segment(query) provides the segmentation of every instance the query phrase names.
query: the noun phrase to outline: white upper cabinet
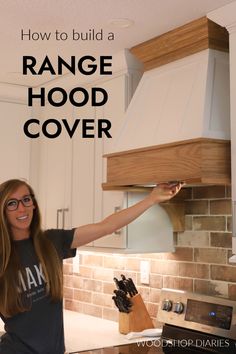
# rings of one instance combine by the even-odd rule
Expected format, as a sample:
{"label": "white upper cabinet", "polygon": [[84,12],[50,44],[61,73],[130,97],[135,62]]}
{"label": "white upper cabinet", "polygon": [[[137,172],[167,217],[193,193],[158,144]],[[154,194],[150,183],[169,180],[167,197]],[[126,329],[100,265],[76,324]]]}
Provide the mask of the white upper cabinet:
{"label": "white upper cabinet", "polygon": [[[95,155],[95,140],[92,138],[81,138],[81,134],[74,136],[72,143],[73,154],[72,165],[72,191],[73,189],[72,198],[72,227],[75,227],[94,222],[94,191],[95,187],[94,183]],[[73,119],[94,119],[95,113],[95,109],[89,105],[79,108],[74,108]],[[79,128],[80,132],[81,128]]]}
{"label": "white upper cabinet", "polygon": [[23,129],[24,124],[30,116],[30,109],[24,104],[8,102],[0,102],[0,113],[1,111],[0,120],[1,131],[0,146],[1,150],[0,159],[1,170],[0,175],[0,183],[8,179],[17,178],[29,180],[30,174],[30,146],[31,140],[25,136]]}
{"label": "white upper cabinet", "polygon": [[[39,200],[42,211],[43,225],[46,228],[71,228],[71,207],[72,177],[71,173],[72,165],[72,141],[63,127],[59,136],[55,138],[48,138],[42,135],[40,136],[39,184]],[[61,107],[56,108],[50,105],[41,108],[41,126],[47,119],[55,119],[61,123],[61,119],[66,118],[69,124],[70,124],[72,120],[73,108],[69,103]],[[55,133],[57,128],[54,124],[48,124],[47,129],[50,134]]]}
{"label": "white upper cabinet", "polygon": [[[132,81],[133,79],[132,75],[127,73],[123,73],[103,82],[98,82],[97,86],[105,89],[108,94],[108,101],[104,106],[96,107],[89,105],[79,108],[74,108],[73,119],[94,119],[95,125],[94,138],[81,138],[81,134],[73,138],[72,181],[72,227],[100,221],[109,215],[127,206],[127,202],[126,193],[115,191],[103,192],[102,185],[106,178],[106,161],[103,157],[104,154],[109,152],[117,133],[118,129],[123,122],[125,111],[131,96]],[[115,233],[104,237],[85,246],[93,246],[93,250],[108,249],[125,249],[127,245],[126,228],[123,228]],[[98,136],[98,120],[105,119],[111,121],[111,128],[109,132],[113,138],[109,138],[104,134],[100,139]]]}
{"label": "white upper cabinet", "polygon": [[[104,117],[105,118],[111,121],[112,126],[110,131],[112,138],[103,137],[102,139],[96,139],[95,154],[95,186],[94,221],[97,222],[109,215],[127,206],[126,197],[125,192],[114,191],[104,192],[101,185],[106,179],[106,161],[103,157],[104,154],[109,152],[117,133],[119,127],[123,122],[125,112],[130,94],[128,91],[129,86],[127,81],[131,79],[128,74],[124,74],[102,84],[108,93],[108,102],[104,106],[97,110],[97,119]],[[111,235],[106,236],[94,242],[94,247],[117,248],[126,248],[127,243],[126,234],[126,228],[124,228]]]}
{"label": "white upper cabinet", "polygon": [[[86,138],[81,138],[81,132],[73,138],[72,181],[72,227],[100,221],[108,215],[124,207],[124,192],[103,192],[101,186],[103,181],[105,181],[106,171],[105,160],[102,155],[108,150],[116,133],[118,122],[122,120],[125,111],[127,99],[127,75],[123,74],[108,81],[96,85],[103,88],[108,92],[108,101],[104,106],[98,107],[93,107],[87,104],[86,106],[74,109],[73,119],[94,119],[95,130],[90,132],[96,137]],[[121,248],[126,247],[126,234],[125,229],[112,235],[105,237],[90,244],[89,246],[100,247],[117,247]],[[101,138],[98,137],[98,119],[106,119],[110,121],[112,126],[109,132],[113,138],[109,138],[105,135]]]}

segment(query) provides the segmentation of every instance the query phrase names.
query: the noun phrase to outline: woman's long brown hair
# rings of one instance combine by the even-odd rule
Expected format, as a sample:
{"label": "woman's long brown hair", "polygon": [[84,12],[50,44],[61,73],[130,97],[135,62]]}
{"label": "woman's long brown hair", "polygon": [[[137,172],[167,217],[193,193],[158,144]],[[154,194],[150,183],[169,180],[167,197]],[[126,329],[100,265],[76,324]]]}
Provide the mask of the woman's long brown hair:
{"label": "woman's long brown hair", "polygon": [[[25,185],[29,190],[30,194],[34,195],[33,189],[24,181],[16,179],[12,179],[5,182],[0,185],[0,313],[5,317],[11,317],[17,313],[29,310],[28,306],[24,305],[22,300],[22,296],[19,290],[19,283],[18,274],[21,267],[17,253],[14,244],[10,226],[7,220],[5,209],[5,205],[11,194],[15,192],[20,186]],[[36,254],[40,263],[41,263],[46,281],[46,287],[48,294],[50,294],[52,301],[58,301],[62,299],[62,265],[56,250],[52,243],[47,237],[46,233],[42,231],[41,224],[41,218],[39,208],[37,201],[34,196],[34,205],[35,207],[32,220],[30,227],[30,236],[32,239]]]}

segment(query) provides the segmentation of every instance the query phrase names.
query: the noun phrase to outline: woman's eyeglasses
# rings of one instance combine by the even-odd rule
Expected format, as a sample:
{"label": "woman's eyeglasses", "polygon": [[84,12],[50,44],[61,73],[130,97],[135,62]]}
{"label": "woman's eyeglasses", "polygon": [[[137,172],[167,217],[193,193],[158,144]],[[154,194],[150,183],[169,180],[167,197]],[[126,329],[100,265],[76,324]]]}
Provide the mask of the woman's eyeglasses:
{"label": "woman's eyeglasses", "polygon": [[6,203],[6,209],[9,211],[13,211],[17,210],[18,207],[20,202],[24,205],[22,206],[28,207],[32,206],[34,201],[33,200],[33,195],[27,195],[20,199],[9,199]]}

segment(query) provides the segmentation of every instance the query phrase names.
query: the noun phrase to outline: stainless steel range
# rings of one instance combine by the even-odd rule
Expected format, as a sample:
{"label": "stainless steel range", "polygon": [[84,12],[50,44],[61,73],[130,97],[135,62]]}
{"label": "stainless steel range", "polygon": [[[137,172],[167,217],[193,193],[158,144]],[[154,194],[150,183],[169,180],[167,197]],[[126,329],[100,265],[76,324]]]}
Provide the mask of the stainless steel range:
{"label": "stainless steel range", "polygon": [[164,323],[162,338],[147,339],[146,343],[142,342],[99,349],[92,351],[82,353],[86,354],[161,354],[165,353],[170,354],[174,353],[183,354],[218,354],[222,353],[226,354],[236,354],[236,302],[221,298],[208,296],[169,289],[161,289],[160,304],[157,320]]}
{"label": "stainless steel range", "polygon": [[160,298],[161,304],[158,314],[158,321],[164,322],[162,338],[163,345],[175,352],[186,349],[192,352],[227,353],[236,353],[236,302],[226,299],[181,291],[169,289],[162,289]]}

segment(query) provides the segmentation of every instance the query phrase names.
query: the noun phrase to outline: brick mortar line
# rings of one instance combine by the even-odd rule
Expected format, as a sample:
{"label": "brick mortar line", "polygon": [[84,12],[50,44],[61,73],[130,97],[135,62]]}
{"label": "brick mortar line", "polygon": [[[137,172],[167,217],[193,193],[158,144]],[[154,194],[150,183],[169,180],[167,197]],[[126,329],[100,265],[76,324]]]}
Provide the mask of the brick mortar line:
{"label": "brick mortar line", "polygon": [[216,197],[214,198],[200,198],[194,199],[196,198],[190,199],[184,199],[183,202],[188,202],[203,201],[218,201],[223,200],[221,201],[228,200],[226,201],[231,200],[233,199],[230,197]]}
{"label": "brick mortar line", "polygon": [[214,217],[218,216],[223,217],[229,217],[233,215],[231,214],[212,214],[208,213],[210,214],[185,214],[185,216],[201,217],[207,217],[211,216]]}

